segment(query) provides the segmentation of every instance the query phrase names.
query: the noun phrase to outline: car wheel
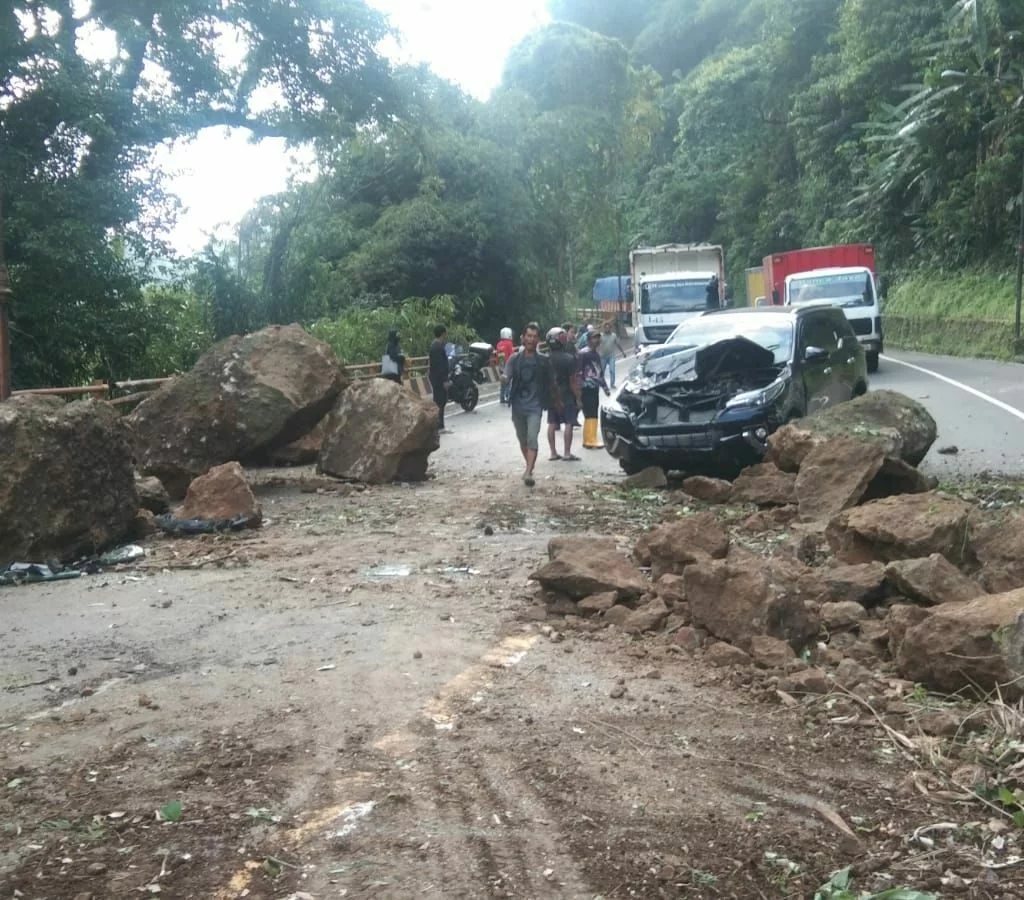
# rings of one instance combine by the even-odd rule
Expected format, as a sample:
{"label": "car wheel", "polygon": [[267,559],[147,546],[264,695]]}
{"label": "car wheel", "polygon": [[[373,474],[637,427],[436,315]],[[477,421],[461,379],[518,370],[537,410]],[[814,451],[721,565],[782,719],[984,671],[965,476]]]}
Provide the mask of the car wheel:
{"label": "car wheel", "polygon": [[866,355],[866,361],[867,373],[872,374],[877,373],[879,369],[879,351],[869,351]]}
{"label": "car wheel", "polygon": [[619,460],[620,467],[627,476],[635,475],[647,468],[649,464],[645,461],[632,458]]}

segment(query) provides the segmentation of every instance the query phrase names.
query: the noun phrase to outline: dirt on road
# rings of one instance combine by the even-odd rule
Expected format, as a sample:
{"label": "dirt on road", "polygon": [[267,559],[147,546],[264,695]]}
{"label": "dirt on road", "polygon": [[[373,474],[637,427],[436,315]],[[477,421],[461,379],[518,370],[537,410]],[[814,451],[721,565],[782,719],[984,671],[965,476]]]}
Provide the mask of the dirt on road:
{"label": "dirt on road", "polygon": [[[981,828],[995,813],[922,779],[919,759],[869,715],[839,715],[825,699],[789,708],[760,690],[757,673],[709,670],[662,634],[641,638],[538,617],[529,577],[553,535],[589,531],[630,540],[661,516],[664,494],[620,493],[609,474],[543,480],[528,499],[515,478],[496,480],[450,469],[424,485],[323,492],[307,471],[256,473],[266,523],[260,531],[228,536],[151,540],[143,563],[77,581],[2,590],[5,649],[0,668],[0,896],[43,900],[152,896],[172,898],[499,897],[808,897],[847,865],[857,892],[907,885],[943,896],[1022,897],[1014,866],[985,866],[993,836]],[[922,827],[981,823],[974,843]]]}

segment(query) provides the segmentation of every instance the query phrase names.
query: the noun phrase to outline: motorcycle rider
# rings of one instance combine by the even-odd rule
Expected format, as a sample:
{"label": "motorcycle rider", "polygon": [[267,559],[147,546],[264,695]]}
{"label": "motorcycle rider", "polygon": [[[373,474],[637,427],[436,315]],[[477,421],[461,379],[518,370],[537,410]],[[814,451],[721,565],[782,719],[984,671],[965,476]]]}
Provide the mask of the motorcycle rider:
{"label": "motorcycle rider", "polygon": [[[503,371],[515,352],[515,346],[513,342],[513,330],[509,327],[503,327],[500,332],[500,339],[496,346],[496,352],[498,356],[498,361],[499,371]],[[508,383],[502,382],[500,388],[500,403],[503,405],[508,405]]]}

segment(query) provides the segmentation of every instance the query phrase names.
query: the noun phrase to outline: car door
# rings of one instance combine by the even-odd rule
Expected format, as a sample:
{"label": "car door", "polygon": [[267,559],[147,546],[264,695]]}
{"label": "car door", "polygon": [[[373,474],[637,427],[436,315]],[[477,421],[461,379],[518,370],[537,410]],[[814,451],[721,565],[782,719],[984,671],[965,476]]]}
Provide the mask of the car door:
{"label": "car door", "polygon": [[[810,312],[800,318],[797,357],[807,404],[806,414],[810,415],[839,401],[842,397],[842,391],[837,388],[834,365],[835,355],[838,349],[838,338],[827,314],[829,310],[824,309]],[[817,350],[819,355],[811,356]]]}
{"label": "car door", "polygon": [[867,379],[862,373],[861,359],[864,355],[864,351],[847,318],[841,310],[834,310],[831,318],[833,327],[838,339],[838,346],[833,358],[833,368],[837,378],[836,389],[839,394],[835,399],[839,402],[851,399],[859,393],[859,385]]}

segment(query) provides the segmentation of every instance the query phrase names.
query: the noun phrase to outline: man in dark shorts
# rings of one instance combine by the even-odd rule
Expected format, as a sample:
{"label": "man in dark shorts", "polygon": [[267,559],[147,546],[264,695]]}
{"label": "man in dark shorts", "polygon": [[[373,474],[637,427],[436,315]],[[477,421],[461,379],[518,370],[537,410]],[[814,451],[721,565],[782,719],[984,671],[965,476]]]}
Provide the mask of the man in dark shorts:
{"label": "man in dark shorts", "polygon": [[439,425],[441,434],[450,434],[445,425],[445,407],[448,401],[449,369],[449,362],[446,347],[447,328],[443,325],[437,325],[434,330],[435,339],[430,346],[428,356],[428,378],[431,388],[431,394],[439,412]]}
{"label": "man in dark shorts", "polygon": [[507,364],[503,378],[509,385],[509,398],[515,430],[526,466],[522,481],[528,487],[534,487],[535,481],[533,473],[539,450],[539,436],[544,410],[561,407],[554,380],[550,357],[537,352],[540,336],[540,327],[535,323],[529,323],[524,330],[521,340],[522,349]]}
{"label": "man in dark shorts", "polygon": [[[575,377],[576,367],[575,355],[568,348],[569,334],[562,328],[551,328],[546,337],[556,390],[562,406],[561,410],[552,409],[548,410],[548,440],[551,453],[550,460],[579,461],[579,457],[572,454],[573,431],[578,425],[578,413],[580,402],[578,382]],[[564,456],[558,454],[556,437],[559,428],[564,428],[563,443]]]}

